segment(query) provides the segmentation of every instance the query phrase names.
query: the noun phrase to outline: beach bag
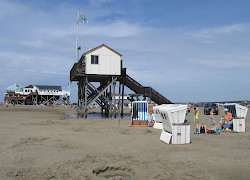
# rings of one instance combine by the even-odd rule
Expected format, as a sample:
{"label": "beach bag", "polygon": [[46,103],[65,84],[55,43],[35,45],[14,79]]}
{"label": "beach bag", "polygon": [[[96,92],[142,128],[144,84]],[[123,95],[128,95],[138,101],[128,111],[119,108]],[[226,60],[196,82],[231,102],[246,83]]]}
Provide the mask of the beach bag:
{"label": "beach bag", "polygon": [[216,129],[216,134],[220,134],[221,133],[221,129],[222,128],[218,127]]}

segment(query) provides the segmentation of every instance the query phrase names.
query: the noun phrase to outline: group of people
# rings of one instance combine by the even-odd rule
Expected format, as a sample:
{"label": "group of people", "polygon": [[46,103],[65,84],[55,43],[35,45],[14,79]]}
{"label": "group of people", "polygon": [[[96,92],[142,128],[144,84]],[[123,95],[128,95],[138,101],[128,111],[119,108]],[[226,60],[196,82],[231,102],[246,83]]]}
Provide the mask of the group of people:
{"label": "group of people", "polygon": [[[222,116],[221,120],[217,125],[214,117],[214,109],[211,109],[210,114],[209,126],[210,125],[215,125],[215,127],[210,129],[209,128],[208,129],[206,124],[196,124],[196,129],[195,133],[200,134],[200,133],[204,133],[207,134],[208,132],[213,133],[220,133],[220,131],[224,131],[228,129],[230,129],[233,124],[233,119],[232,115],[226,107],[223,111],[225,112],[224,116]],[[194,106],[193,110],[194,114],[194,122],[198,123],[198,119],[199,111],[198,107]]]}

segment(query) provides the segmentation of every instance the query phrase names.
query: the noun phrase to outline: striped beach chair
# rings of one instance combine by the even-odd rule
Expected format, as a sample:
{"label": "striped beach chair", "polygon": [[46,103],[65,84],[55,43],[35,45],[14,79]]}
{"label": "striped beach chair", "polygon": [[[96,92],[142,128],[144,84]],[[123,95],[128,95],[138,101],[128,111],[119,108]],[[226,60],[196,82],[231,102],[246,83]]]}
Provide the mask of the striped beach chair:
{"label": "striped beach chair", "polygon": [[147,101],[136,101],[132,102],[132,107],[131,124],[134,125],[148,125],[148,105]]}

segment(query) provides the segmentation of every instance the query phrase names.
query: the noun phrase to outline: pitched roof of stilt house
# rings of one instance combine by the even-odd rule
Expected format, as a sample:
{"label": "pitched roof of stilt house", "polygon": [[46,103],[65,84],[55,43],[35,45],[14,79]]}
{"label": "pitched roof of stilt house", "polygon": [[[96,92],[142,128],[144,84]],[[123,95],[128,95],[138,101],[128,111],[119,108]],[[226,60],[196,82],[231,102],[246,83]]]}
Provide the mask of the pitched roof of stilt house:
{"label": "pitched roof of stilt house", "polygon": [[84,55],[90,54],[89,53],[94,51],[102,47],[106,47],[108,49],[112,51],[120,56],[121,56],[123,55],[119,53],[111,48],[104,44],[101,45],[86,52],[85,51]]}

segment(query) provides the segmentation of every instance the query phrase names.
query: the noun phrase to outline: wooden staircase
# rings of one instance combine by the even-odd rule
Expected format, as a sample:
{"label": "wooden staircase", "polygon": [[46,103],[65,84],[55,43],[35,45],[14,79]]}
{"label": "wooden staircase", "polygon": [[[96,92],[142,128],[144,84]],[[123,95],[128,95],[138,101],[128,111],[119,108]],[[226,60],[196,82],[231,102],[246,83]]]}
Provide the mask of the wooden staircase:
{"label": "wooden staircase", "polygon": [[29,93],[29,94],[25,96],[25,100],[27,104],[33,105],[34,103],[32,100],[32,96],[35,95],[39,94],[36,92],[33,92]]}
{"label": "wooden staircase", "polygon": [[138,94],[142,94],[143,96],[148,97],[155,102],[160,105],[161,104],[173,104],[173,103],[151,87],[145,87],[143,86],[138,82],[128,75],[126,73],[125,80],[125,85],[136,93]]}
{"label": "wooden staircase", "polygon": [[[171,101],[166,98],[161,94],[151,87],[145,87],[131,77],[126,73],[126,68],[121,68],[121,75],[119,76],[115,76],[118,80],[129,88],[137,94],[140,94],[146,97],[148,97],[153,101],[158,104],[173,104]],[[102,79],[103,76],[90,75],[86,74],[85,70],[86,64],[81,62],[79,62],[74,64],[70,72],[70,80],[73,81],[78,81],[82,79],[83,77],[87,76],[90,82],[100,82],[104,79]],[[103,85],[99,87],[96,89],[92,89],[91,92],[88,92],[88,100],[87,104],[89,105],[95,101],[96,100],[98,101],[98,105],[105,101],[101,98],[102,90],[104,93],[103,88],[107,88],[108,84],[103,84]]]}

